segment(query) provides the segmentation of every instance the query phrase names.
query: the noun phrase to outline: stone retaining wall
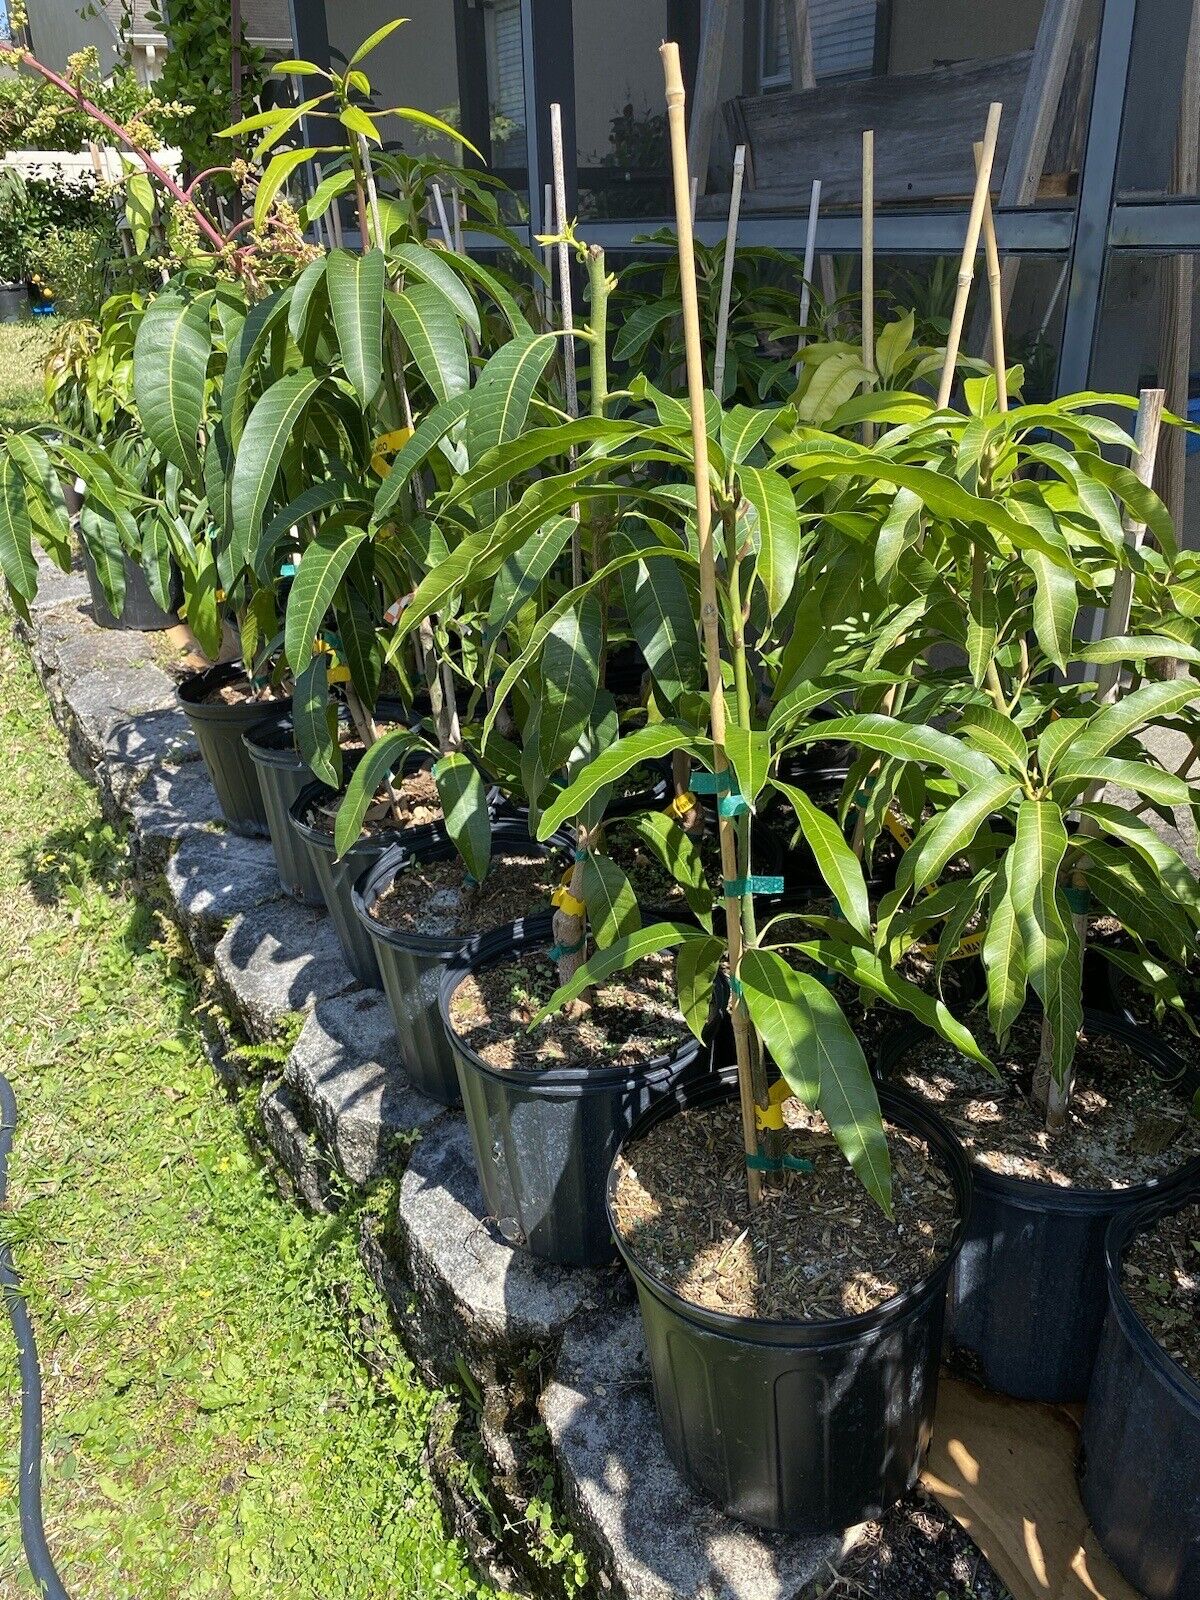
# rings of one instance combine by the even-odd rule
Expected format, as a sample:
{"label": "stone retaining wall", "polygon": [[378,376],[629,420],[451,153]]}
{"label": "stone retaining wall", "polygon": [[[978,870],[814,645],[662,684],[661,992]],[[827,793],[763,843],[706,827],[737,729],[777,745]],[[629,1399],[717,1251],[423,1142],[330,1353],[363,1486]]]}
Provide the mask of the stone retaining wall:
{"label": "stone retaining wall", "polygon": [[430,1442],[428,1461],[450,1518],[490,1577],[521,1590],[561,1593],[552,1568],[531,1556],[526,1507],[551,1468],[564,1519],[588,1559],[593,1592],[629,1600],[796,1600],[826,1586],[846,1539],[788,1539],[758,1533],[723,1516],[684,1485],[667,1458],[655,1419],[639,1317],[624,1270],[570,1271],[539,1262],[504,1242],[484,1210],[464,1120],[414,1091],[399,1062],[384,996],[358,985],[345,968],[327,916],[283,896],[268,840],[242,839],[226,831],[171,679],[158,664],[153,636],[100,631],[91,619],[85,579],[46,568],[30,625],[21,628],[76,767],[96,784],[106,815],[126,821],[142,875],[160,880],[167,905],[207,979],[228,1043],[295,1037],[285,1065],[260,1091],[263,1136],[298,1202],[317,1210],[334,1210],[340,1194],[387,1180],[388,1212],[362,1228],[361,1253],[416,1364],[428,1379],[464,1395]]}

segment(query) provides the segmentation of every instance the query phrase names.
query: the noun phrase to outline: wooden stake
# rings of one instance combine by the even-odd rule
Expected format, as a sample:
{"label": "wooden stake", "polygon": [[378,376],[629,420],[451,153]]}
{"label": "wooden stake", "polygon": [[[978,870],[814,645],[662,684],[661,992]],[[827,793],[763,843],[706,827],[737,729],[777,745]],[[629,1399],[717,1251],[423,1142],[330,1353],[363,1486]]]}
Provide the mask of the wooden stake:
{"label": "wooden stake", "polygon": [[[550,107],[556,228],[560,238],[558,250],[559,285],[562,322],[565,335],[564,344],[565,392],[566,408],[571,418],[579,416],[575,341],[573,335],[573,313],[569,247],[566,242],[567,220],[564,151],[560,103],[555,102]],[[571,538],[572,586],[577,588],[583,581],[582,546],[578,528],[579,510],[578,505],[572,510],[577,527]],[[574,464],[575,455],[572,450],[569,461]]]}
{"label": "wooden stake", "polygon": [[[990,296],[991,320],[991,347],[995,376],[997,407],[1002,412],[1007,412],[1009,407],[1007,383],[1002,272],[989,193],[984,196],[983,229]],[[974,148],[977,175],[982,160],[983,150],[982,143],[976,142]]]}
{"label": "wooden stake", "polygon": [[382,250],[384,246],[384,235],[378,193],[375,181],[368,142],[364,134],[358,133],[360,156],[362,163],[372,224],[374,230],[376,246]]}
{"label": "wooden stake", "polygon": [[723,391],[726,362],[731,297],[736,255],[736,246],[746,155],[746,146],[740,143],[735,150],[731,195],[725,245],[714,367],[714,387],[718,400],[723,402]]}
{"label": "wooden stake", "polygon": [[[863,365],[871,375],[875,374],[874,301],[874,130],[864,130],[862,137],[862,211],[861,320]],[[875,440],[875,425],[870,422],[863,422],[863,442],[867,447],[873,445]],[[874,387],[873,375],[868,381],[869,387]]]}
{"label": "wooden stake", "polygon": [[[800,332],[797,349],[798,357],[803,351],[807,342],[807,323],[810,311],[812,276],[815,259],[816,237],[819,215],[822,184],[820,179],[814,179],[812,183],[805,247],[802,284],[799,311]],[[798,359],[796,370],[798,378],[802,364]]]}
{"label": "wooden stake", "polygon": [[954,381],[957,360],[983,220],[984,205],[988,196],[1002,109],[1001,103],[993,102],[990,107],[977,168],[977,176],[960,265],[957,290],[951,319],[936,406],[941,409],[948,405]]}
{"label": "wooden stake", "polygon": [[[725,749],[725,715],[719,627],[719,609],[712,530],[712,508],[704,402],[704,369],[697,293],[685,116],[685,93],[677,44],[668,42],[661,46],[668,111],[680,264],[681,296],[697,496],[697,523],[702,623],[711,707],[711,729],[717,773],[728,771]],[[758,1154],[756,1104],[767,1106],[765,1072],[754,1070],[746,1006],[735,1001],[732,1009],[745,1153]],[[726,883],[736,882],[739,873],[733,819],[718,817],[723,877]],[[736,975],[742,952],[740,910],[737,900],[725,897],[727,940],[731,970]],[[761,1173],[747,1168],[747,1184],[752,1204],[762,1197]]]}

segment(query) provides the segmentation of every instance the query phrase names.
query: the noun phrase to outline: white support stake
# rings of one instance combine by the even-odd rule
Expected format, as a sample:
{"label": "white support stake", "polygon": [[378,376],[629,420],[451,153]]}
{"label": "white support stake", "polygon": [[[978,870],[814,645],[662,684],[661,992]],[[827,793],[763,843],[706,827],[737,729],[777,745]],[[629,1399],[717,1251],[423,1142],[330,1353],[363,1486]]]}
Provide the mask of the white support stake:
{"label": "white support stake", "polygon": [[[814,179],[812,184],[806,236],[802,284],[799,311],[800,332],[797,349],[798,356],[802,353],[807,342],[807,323],[810,311],[812,278],[815,262],[816,239],[819,216],[822,183],[820,179]],[[799,377],[802,364],[798,359],[796,370]]]}
{"label": "white support stake", "polygon": [[746,157],[746,146],[740,143],[735,150],[729,215],[727,227],[714,366],[714,387],[718,400],[723,401],[723,391],[726,363],[733,275],[735,266],[737,236]]}

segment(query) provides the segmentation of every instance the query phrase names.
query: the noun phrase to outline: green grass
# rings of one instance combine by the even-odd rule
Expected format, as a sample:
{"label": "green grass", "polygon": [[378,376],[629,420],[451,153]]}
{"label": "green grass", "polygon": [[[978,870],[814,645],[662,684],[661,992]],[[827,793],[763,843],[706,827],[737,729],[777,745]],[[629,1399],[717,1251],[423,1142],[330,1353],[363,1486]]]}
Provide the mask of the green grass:
{"label": "green grass", "polygon": [[[93,792],[71,770],[24,651],[0,617],[0,739],[6,766],[0,796],[0,973],[4,973],[0,1067],[13,1081],[21,1107],[6,1228],[29,1290],[46,1384],[46,1521],[68,1591],[81,1600],[176,1600],[197,1595],[360,1600],[478,1595],[459,1546],[447,1538],[419,1459],[433,1402],[388,1334],[353,1339],[346,1329],[383,1312],[354,1252],[354,1217],[311,1219],[284,1202],[248,1152],[242,1110],[223,1097],[202,1054],[193,991],[146,899],[128,893],[125,843],[101,818]],[[5,1318],[0,1321],[0,1595],[33,1593],[20,1548],[16,1491],[18,1415],[15,1366]]]}
{"label": "green grass", "polygon": [[50,410],[45,400],[42,375],[53,324],[42,320],[0,325],[0,429],[16,427],[49,419]]}

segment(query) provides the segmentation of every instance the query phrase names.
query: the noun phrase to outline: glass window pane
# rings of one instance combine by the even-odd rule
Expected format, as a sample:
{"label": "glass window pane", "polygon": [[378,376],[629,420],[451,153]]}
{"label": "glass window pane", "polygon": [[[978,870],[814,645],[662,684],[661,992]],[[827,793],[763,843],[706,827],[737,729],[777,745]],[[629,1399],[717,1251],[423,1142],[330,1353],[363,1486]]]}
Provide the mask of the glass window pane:
{"label": "glass window pane", "polygon": [[[1193,352],[1200,349],[1200,260],[1189,254],[1146,254],[1122,251],[1111,254],[1106,279],[1099,335],[1093,358],[1091,385],[1098,390],[1137,393],[1141,388],[1160,386],[1166,390],[1168,409],[1200,422],[1200,378],[1193,370]],[[1159,440],[1155,487],[1170,509],[1183,544],[1200,549],[1200,441],[1168,427]]]}
{"label": "glass window pane", "polygon": [[[489,168],[520,193],[527,190],[527,152],[519,0],[495,0],[485,9],[452,4],[449,0],[407,0],[402,12],[411,20],[391,34],[364,62],[379,105],[407,105],[436,115],[458,128],[485,154]],[[349,55],[372,31],[394,18],[397,9],[392,0],[362,0],[358,5],[327,7],[330,42],[335,61]],[[458,146],[402,119],[392,119],[383,125],[387,143],[415,156],[436,155],[457,166],[463,158]]]}
{"label": "glass window pane", "polygon": [[610,218],[663,217],[671,210],[666,115],[659,44],[672,34],[665,0],[573,0],[576,130],[580,215]]}
{"label": "glass window pane", "polygon": [[805,209],[813,179],[821,179],[826,209],[858,209],[861,196],[860,134],[867,127],[876,132],[876,206],[962,207],[973,189],[973,143],[981,137],[990,101],[1004,104],[994,187],[1006,206],[1072,204],[1089,111],[1100,0],[1014,0],[1002,6],[941,0],[731,0],[722,56],[721,80],[702,190],[709,198],[704,213],[719,213],[730,182],[733,149],[740,142],[749,147],[745,207],[750,214]]}
{"label": "glass window pane", "polygon": [[1143,0],[1137,9],[1121,144],[1118,185],[1121,197],[1129,200],[1200,194],[1200,0]]}

